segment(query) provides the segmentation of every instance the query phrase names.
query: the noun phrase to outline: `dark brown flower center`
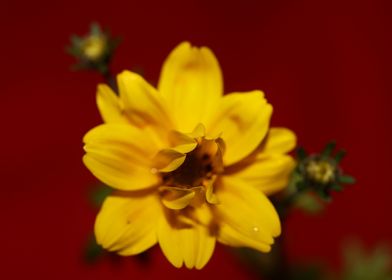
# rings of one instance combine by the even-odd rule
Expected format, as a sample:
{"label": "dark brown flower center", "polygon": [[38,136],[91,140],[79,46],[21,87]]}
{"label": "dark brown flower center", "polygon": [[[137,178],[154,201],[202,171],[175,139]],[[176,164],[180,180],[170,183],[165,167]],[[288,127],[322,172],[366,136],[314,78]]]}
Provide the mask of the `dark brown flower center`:
{"label": "dark brown flower center", "polygon": [[222,173],[223,169],[222,155],[223,153],[223,143],[221,139],[208,139],[202,138],[198,140],[198,145],[194,150],[187,154],[185,161],[179,168],[172,172],[166,173],[162,175],[165,185],[179,187],[196,187],[205,185],[209,181],[216,175]]}

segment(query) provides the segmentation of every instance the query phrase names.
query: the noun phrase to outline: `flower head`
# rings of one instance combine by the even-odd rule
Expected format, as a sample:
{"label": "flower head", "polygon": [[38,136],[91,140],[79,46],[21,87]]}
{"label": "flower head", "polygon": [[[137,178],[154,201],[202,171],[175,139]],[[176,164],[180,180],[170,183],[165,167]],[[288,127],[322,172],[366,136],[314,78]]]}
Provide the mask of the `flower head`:
{"label": "flower head", "polygon": [[304,148],[300,148],[297,150],[298,164],[293,173],[293,177],[295,177],[296,189],[290,190],[299,193],[300,192],[312,191],[317,193],[319,197],[326,201],[331,201],[331,191],[342,191],[345,184],[352,184],[356,181],[354,178],[344,173],[340,165],[341,160],[345,157],[345,151],[341,150],[334,154],[336,143],[333,141],[326,144],[325,148],[319,153],[308,155]]}
{"label": "flower head", "polygon": [[261,91],[223,95],[223,84],[221,70],[213,53],[207,47],[197,48],[186,42],[175,48],[164,63],[157,89],[153,87],[137,74],[126,70],[117,76],[119,97],[106,85],[98,85],[97,103],[104,122],[87,133],[84,138],[86,154],[83,159],[85,164],[97,178],[117,190],[106,199],[96,219],[95,230],[97,242],[105,248],[123,255],[132,255],[140,253],[158,243],[167,259],[175,266],[201,269],[210,260],[216,241],[232,246],[247,246],[263,252],[268,252],[274,240],[280,233],[280,223],[276,211],[266,196],[280,190],[287,185],[289,175],[293,169],[294,161],[287,153],[295,146],[295,136],[289,129],[268,127],[272,109]]}
{"label": "flower head", "polygon": [[115,50],[119,43],[119,38],[113,38],[108,31],[102,31],[99,25],[95,23],[91,24],[91,25],[89,34],[80,37],[75,35],[71,36],[71,45],[66,50],[79,61],[74,66],[75,69],[92,69],[97,70],[103,74],[106,74],[108,70],[108,65]]}
{"label": "flower head", "polygon": [[333,181],[335,178],[336,169],[334,164],[330,160],[314,157],[312,159],[308,161],[305,168],[306,168],[306,172],[310,180],[317,182],[321,184],[327,184]]}
{"label": "flower head", "polygon": [[82,55],[88,60],[95,61],[101,59],[104,54],[106,50],[107,38],[102,34],[98,34],[100,35],[91,35],[83,40],[80,47]]}

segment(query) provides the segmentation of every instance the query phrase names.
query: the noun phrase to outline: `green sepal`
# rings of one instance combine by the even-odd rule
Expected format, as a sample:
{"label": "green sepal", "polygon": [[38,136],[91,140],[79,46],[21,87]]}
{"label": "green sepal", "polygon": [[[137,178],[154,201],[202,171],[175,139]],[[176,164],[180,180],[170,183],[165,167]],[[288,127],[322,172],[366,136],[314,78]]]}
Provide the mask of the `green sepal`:
{"label": "green sepal", "polygon": [[327,143],[324,149],[321,154],[321,158],[326,159],[331,156],[331,155],[333,151],[336,146],[336,142],[334,141],[330,141],[332,142]]}
{"label": "green sepal", "polygon": [[340,185],[336,183],[334,185],[333,183],[330,187],[330,189],[335,191],[339,192],[343,191],[344,188]]}
{"label": "green sepal", "polygon": [[339,151],[338,151],[334,157],[334,159],[337,164],[341,162],[341,160],[345,157],[346,153],[346,151],[345,150],[341,150]]}
{"label": "green sepal", "polygon": [[356,181],[354,177],[347,175],[342,175],[338,177],[338,181],[341,183],[346,184],[354,184]]}
{"label": "green sepal", "polygon": [[80,57],[82,55],[80,50],[81,49],[75,46],[70,46],[72,47],[66,47],[65,49],[67,53],[71,55],[76,57]]}
{"label": "green sepal", "polygon": [[71,35],[70,40],[73,46],[80,46],[78,45],[82,44],[83,40],[84,39],[76,35]]}
{"label": "green sepal", "polygon": [[100,36],[102,33],[100,26],[95,22],[93,22],[92,24],[91,22],[90,30],[90,34],[94,36]]}

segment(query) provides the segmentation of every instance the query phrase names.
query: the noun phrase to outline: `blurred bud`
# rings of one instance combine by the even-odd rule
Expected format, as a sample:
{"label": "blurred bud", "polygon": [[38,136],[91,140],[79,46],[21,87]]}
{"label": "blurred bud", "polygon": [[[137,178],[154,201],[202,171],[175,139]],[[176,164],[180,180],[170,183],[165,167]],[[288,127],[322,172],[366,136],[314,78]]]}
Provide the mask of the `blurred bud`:
{"label": "blurred bud", "polygon": [[109,31],[102,31],[99,25],[94,22],[91,26],[89,34],[81,37],[74,35],[71,38],[71,46],[67,47],[67,51],[79,61],[74,65],[74,69],[78,70],[81,69],[87,69],[99,71],[102,75],[107,75],[109,68],[110,61],[113,56],[114,52],[120,41],[119,38],[115,38],[111,37]]}
{"label": "blurred bud", "polygon": [[107,45],[107,41],[106,37],[102,34],[96,36],[94,35],[90,36],[83,40],[81,46],[80,45],[82,55],[83,55],[86,60],[94,61],[98,61],[102,59],[106,52]]}
{"label": "blurred bud", "polygon": [[298,165],[292,177],[296,179],[294,186],[294,191],[297,197],[296,198],[297,201],[302,201],[300,196],[310,192],[314,193],[323,200],[328,201],[331,199],[331,191],[339,191],[343,190],[345,184],[353,184],[356,180],[352,177],[344,174],[343,170],[339,165],[345,154],[343,150],[334,153],[336,142],[329,142],[321,152],[309,155],[307,153],[302,147],[297,150]]}
{"label": "blurred bud", "polygon": [[306,176],[312,181],[319,184],[328,184],[332,182],[333,182],[336,177],[335,173],[336,173],[337,170],[336,165],[328,160],[323,159],[318,156],[314,156],[314,157],[309,158],[304,167]]}

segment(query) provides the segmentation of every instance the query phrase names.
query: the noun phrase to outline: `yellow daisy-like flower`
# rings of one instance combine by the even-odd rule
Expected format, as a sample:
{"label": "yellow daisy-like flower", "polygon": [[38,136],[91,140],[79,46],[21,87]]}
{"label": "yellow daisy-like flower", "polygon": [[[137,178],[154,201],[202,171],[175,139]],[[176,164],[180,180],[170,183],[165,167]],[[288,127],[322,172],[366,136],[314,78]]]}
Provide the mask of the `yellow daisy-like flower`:
{"label": "yellow daisy-like flower", "polygon": [[97,102],[99,110],[105,123],[90,130],[84,137],[86,155],[83,159],[86,166],[98,179],[117,190],[106,199],[96,219],[95,232],[97,242],[109,251],[116,251],[121,255],[132,255],[140,253],[158,243],[166,257],[174,266],[201,269],[208,261],[213,253],[216,241],[232,246],[246,246],[267,253],[281,230],[279,218],[273,206],[266,196],[285,187],[294,164],[293,159],[287,154],[295,145],[295,136],[290,130],[283,128],[268,128],[273,106],[269,105],[260,90],[246,93],[233,93],[223,96],[223,79],[217,59],[207,47],[197,48],[185,42],[175,48],[164,63],[157,89],[151,86],[138,74],[126,71],[117,76],[119,97],[106,85],[98,85]]}

